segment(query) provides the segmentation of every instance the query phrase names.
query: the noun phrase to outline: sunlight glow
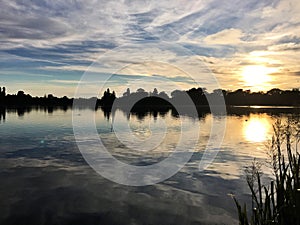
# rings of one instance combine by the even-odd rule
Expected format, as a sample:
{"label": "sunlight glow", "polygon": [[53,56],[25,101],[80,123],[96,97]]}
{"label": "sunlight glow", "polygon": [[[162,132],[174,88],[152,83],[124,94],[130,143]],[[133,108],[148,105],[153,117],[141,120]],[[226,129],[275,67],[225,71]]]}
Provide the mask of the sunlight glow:
{"label": "sunlight glow", "polygon": [[245,83],[245,85],[252,87],[258,86],[262,88],[264,88],[266,85],[267,87],[268,82],[272,81],[270,74],[276,72],[277,70],[276,68],[272,68],[260,65],[250,65],[252,66],[247,66],[243,68],[242,73],[242,77]]}
{"label": "sunlight glow", "polygon": [[261,118],[250,118],[250,120],[246,121],[245,122],[244,131],[244,135],[247,141],[254,142],[261,142],[266,141],[268,137],[269,127],[270,126],[267,120],[265,120]]}

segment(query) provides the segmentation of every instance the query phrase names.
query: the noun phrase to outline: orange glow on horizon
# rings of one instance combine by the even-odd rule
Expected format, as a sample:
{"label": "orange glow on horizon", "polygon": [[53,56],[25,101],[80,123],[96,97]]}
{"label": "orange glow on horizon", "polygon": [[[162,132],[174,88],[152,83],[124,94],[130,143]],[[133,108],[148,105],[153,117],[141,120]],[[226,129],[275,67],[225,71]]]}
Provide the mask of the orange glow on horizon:
{"label": "orange glow on horizon", "polygon": [[276,68],[267,67],[262,65],[250,65],[252,66],[247,66],[243,68],[242,73],[241,72],[242,79],[245,85],[251,88],[263,90],[267,89],[270,85],[270,83],[273,79],[271,75],[269,75],[278,71],[278,69]]}

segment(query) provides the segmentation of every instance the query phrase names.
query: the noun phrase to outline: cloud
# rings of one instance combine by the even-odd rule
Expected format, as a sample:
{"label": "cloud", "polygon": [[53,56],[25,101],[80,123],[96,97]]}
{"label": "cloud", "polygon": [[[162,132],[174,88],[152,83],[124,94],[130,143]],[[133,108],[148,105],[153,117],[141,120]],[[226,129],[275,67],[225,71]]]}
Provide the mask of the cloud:
{"label": "cloud", "polygon": [[[54,76],[54,80],[70,80],[67,76],[76,77],[83,74],[87,67],[101,57],[116,51],[114,57],[98,65],[94,73],[106,72],[123,64],[127,61],[131,70],[120,74],[129,75],[159,74],[167,77],[181,75],[157,66],[149,69],[142,68],[135,63],[141,59],[149,62],[149,54],[152,61],[172,63],[180,65],[179,61],[198,56],[214,70],[218,71],[218,78],[225,84],[224,89],[231,82],[239,82],[237,73],[243,66],[251,64],[270,64],[286,68],[287,74],[300,70],[298,53],[300,40],[298,33],[300,33],[300,5],[297,0],[251,0],[247,1],[229,0],[221,3],[217,0],[203,1],[199,0],[193,1],[180,0],[175,2],[147,0],[140,1],[94,0],[89,1],[79,0],[33,0],[29,1],[9,0],[2,0],[0,4],[0,26],[1,74],[7,71],[26,74],[41,74]],[[161,46],[160,50],[145,48],[150,42]],[[194,62],[194,71],[197,76],[202,76],[197,70],[198,65]],[[121,52],[117,52],[119,47],[132,46]],[[264,52],[264,56],[251,55],[254,52]],[[187,51],[183,51],[175,46],[180,46]]]}
{"label": "cloud", "polygon": [[285,51],[289,50],[296,51],[300,50],[300,43],[289,42],[291,43],[287,43],[276,45],[270,46],[268,49],[268,50],[273,51]]}
{"label": "cloud", "polygon": [[241,30],[237,29],[232,29],[226,29],[214,34],[205,37],[203,41],[208,44],[213,45],[235,45],[239,44],[243,42],[241,39],[243,36],[243,34]]}
{"label": "cloud", "polygon": [[53,19],[42,17],[38,17],[30,18],[30,17],[20,21],[14,21],[13,24],[3,20],[1,26],[5,25],[5,32],[1,33],[1,38],[24,39],[28,39],[33,40],[49,38],[66,35],[67,34],[68,26],[64,24],[59,21]]}
{"label": "cloud", "polygon": [[293,73],[295,74],[293,75],[300,76],[300,71],[297,71]]}

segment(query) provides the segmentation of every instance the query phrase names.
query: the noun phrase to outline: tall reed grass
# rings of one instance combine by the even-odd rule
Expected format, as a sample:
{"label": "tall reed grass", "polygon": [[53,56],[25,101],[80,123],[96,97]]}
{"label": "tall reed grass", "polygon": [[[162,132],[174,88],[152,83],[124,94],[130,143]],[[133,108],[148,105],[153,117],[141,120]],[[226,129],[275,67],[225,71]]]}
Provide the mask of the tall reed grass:
{"label": "tall reed grass", "polygon": [[252,197],[252,205],[250,210],[248,212],[246,204],[241,205],[238,200],[234,197],[234,199],[237,209],[239,221],[239,225],[300,225],[300,157],[298,149],[298,146],[300,138],[300,120],[290,119],[284,123],[278,119],[273,126],[274,134],[268,146],[268,153],[270,157],[269,165],[272,167],[273,174],[273,178],[267,186],[262,183],[262,174],[260,168],[260,164],[254,161],[252,165],[246,169],[247,181]]}

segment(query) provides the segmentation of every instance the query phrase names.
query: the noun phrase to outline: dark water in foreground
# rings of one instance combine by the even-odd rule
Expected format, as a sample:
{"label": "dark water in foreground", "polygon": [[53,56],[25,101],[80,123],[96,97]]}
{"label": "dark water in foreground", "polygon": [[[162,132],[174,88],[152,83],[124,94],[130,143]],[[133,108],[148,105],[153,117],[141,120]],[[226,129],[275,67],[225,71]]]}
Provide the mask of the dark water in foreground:
{"label": "dark water in foreground", "polygon": [[[261,110],[237,114],[215,117],[209,114],[203,115],[196,123],[194,118],[183,119],[197,125],[189,127],[191,133],[200,128],[200,137],[191,160],[174,176],[158,184],[140,187],[123,186],[110,181],[100,176],[88,166],[77,147],[73,134],[71,110],[55,110],[51,111],[37,110],[19,113],[15,110],[6,111],[5,122],[2,117],[0,125],[0,176],[1,180],[0,191],[0,224],[26,224],[31,225],[40,224],[79,224],[83,225],[100,224],[237,224],[235,205],[229,194],[234,194],[243,201],[247,201],[249,194],[243,172],[244,166],[250,164],[254,157],[263,162],[267,159],[265,145],[272,133],[272,123],[277,117],[285,119],[292,114],[287,111],[274,113],[270,107],[267,111]],[[112,116],[108,119],[100,109],[96,113],[97,130],[107,149],[117,158],[127,163],[138,165],[146,165],[154,163],[168,156],[176,145],[180,134],[181,120],[170,113],[144,116],[131,115],[129,119],[122,111],[117,111],[113,118],[124,126],[129,126],[132,133],[138,139],[145,140],[152,135],[157,135],[163,139],[153,150],[145,152],[133,152],[128,146],[131,137],[122,136],[122,142],[118,141],[112,129]],[[205,171],[199,171],[198,166],[205,148],[210,132],[212,120],[221,122],[226,119],[226,130],[222,145],[218,154],[211,165]],[[93,111],[86,109],[75,115],[81,117],[93,115]],[[165,130],[161,129],[161,123],[169,127]]]}

